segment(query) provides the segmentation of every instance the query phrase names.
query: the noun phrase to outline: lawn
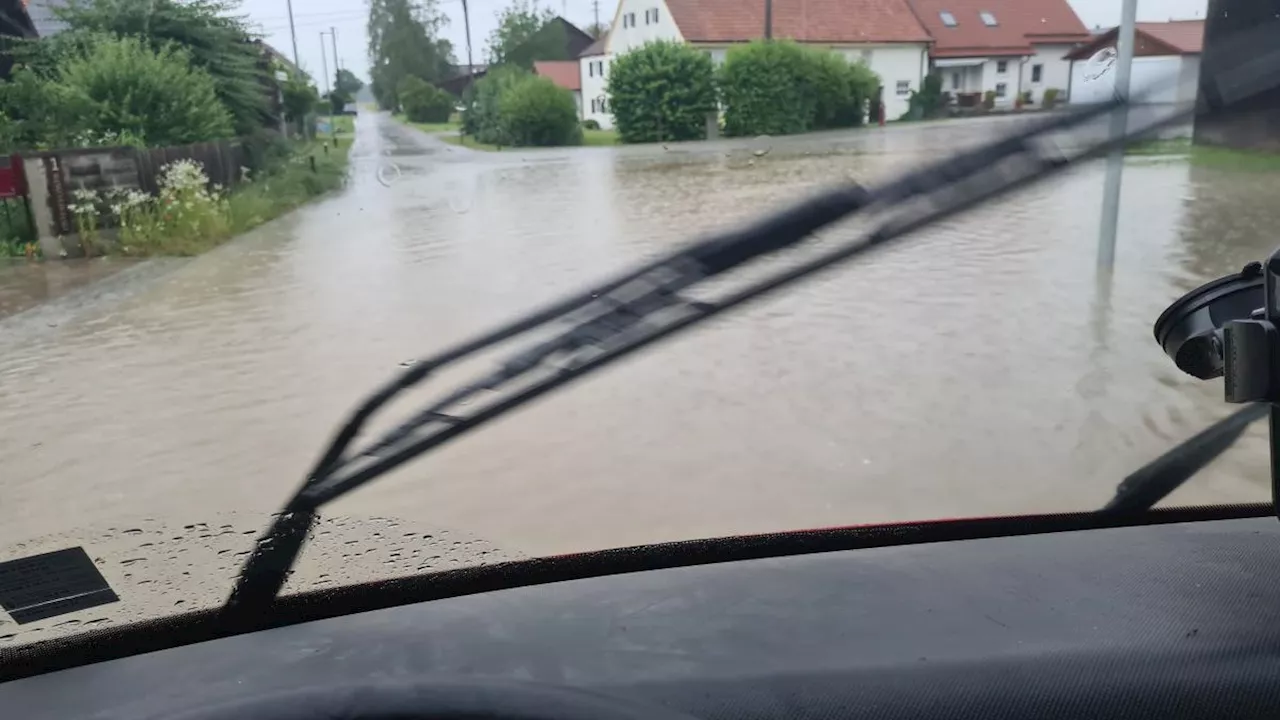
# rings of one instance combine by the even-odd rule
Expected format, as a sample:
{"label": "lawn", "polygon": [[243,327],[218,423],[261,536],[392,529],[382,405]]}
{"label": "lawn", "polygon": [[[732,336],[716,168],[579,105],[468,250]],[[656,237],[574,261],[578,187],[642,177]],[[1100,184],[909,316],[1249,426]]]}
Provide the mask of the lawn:
{"label": "lawn", "polygon": [[1166,140],[1152,140],[1136,144],[1126,148],[1126,155],[1158,158],[1163,157],[1188,159],[1193,165],[1248,172],[1280,172],[1280,155],[1259,151],[1244,151],[1226,148],[1193,145],[1189,138]]}

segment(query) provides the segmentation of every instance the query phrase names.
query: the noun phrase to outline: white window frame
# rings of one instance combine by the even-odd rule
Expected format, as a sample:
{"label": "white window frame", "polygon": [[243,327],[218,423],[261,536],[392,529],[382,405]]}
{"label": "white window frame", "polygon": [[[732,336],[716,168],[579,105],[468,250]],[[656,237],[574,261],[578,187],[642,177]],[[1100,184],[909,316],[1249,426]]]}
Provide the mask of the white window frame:
{"label": "white window frame", "polygon": [[910,94],[910,80],[899,80],[896,82],[895,91],[897,96],[905,96]]}
{"label": "white window frame", "polygon": [[996,64],[996,73],[1002,74],[1007,73],[1008,69],[1008,60],[998,60]]}
{"label": "white window frame", "polygon": [[1031,82],[1035,83],[1039,83],[1043,82],[1043,64],[1032,64]]}
{"label": "white window frame", "polygon": [[1007,83],[1001,83],[995,84],[995,96],[998,98],[1003,98],[1007,96]]}

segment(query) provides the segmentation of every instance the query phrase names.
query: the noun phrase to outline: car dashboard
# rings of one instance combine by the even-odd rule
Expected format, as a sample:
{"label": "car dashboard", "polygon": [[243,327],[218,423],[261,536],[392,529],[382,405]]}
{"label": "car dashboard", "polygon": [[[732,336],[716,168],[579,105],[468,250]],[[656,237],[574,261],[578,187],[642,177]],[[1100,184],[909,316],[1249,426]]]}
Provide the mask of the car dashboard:
{"label": "car dashboard", "polygon": [[334,685],[457,678],[566,686],[665,708],[697,718],[1122,718],[1280,717],[1280,525],[1271,517],[1003,537],[763,558],[563,581],[431,601],[260,631],[0,683],[0,715],[27,720],[177,717],[191,709],[235,697]]}

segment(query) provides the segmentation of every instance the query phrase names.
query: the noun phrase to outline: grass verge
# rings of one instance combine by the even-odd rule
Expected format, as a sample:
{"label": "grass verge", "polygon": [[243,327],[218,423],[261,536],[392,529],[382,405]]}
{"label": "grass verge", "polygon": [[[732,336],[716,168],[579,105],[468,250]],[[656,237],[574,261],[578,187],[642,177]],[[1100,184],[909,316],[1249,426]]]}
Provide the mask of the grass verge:
{"label": "grass verge", "polygon": [[1186,159],[1193,165],[1242,172],[1280,172],[1280,154],[1269,153],[1260,151],[1246,151],[1227,148],[1194,145],[1189,138],[1167,140],[1153,140],[1133,145],[1126,149],[1126,155],[1141,157]]}
{"label": "grass verge", "polygon": [[[447,123],[419,123],[410,121],[402,114],[395,114],[395,120],[427,133],[437,135],[442,141],[452,145],[484,151],[527,150],[531,148],[506,147],[477,141],[473,138],[460,136],[460,121],[456,113]],[[619,144],[619,139],[615,130],[596,130],[584,129],[582,146],[610,146]]]}

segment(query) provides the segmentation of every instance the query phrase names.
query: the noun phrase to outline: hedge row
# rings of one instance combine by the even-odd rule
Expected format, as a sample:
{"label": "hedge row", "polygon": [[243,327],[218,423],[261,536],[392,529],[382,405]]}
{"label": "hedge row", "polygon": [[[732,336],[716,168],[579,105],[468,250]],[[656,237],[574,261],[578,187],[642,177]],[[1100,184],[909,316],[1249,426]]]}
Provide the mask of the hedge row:
{"label": "hedge row", "polygon": [[534,75],[516,66],[504,66],[493,69],[475,84],[473,94],[467,101],[468,110],[463,113],[463,131],[481,142],[501,146],[557,146],[582,144],[582,132],[577,107],[570,92],[557,86],[548,78]]}
{"label": "hedge row", "polygon": [[862,63],[850,63],[839,53],[805,46],[789,41],[756,41],[730,49],[723,65],[717,70],[706,52],[680,43],[654,42],[621,56],[613,63],[607,89],[608,98],[621,141],[628,142],[704,139],[708,114],[721,105],[724,113],[724,132],[731,136],[802,133],[811,130],[856,126],[865,120],[868,103],[881,81]]}

